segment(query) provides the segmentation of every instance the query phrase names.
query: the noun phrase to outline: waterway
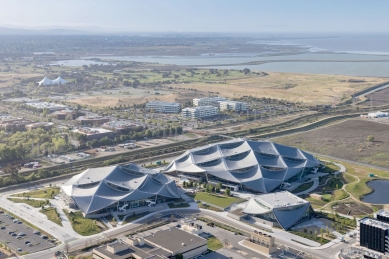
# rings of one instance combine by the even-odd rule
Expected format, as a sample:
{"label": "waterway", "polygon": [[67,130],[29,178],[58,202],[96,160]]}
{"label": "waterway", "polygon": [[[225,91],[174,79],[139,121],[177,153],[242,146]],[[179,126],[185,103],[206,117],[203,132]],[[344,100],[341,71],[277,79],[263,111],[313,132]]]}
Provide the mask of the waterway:
{"label": "waterway", "polygon": [[389,181],[387,180],[375,180],[373,181],[367,183],[367,184],[370,188],[374,190],[372,193],[365,195],[365,197],[361,200],[364,202],[375,204],[389,204],[389,197],[388,193],[389,187]]}

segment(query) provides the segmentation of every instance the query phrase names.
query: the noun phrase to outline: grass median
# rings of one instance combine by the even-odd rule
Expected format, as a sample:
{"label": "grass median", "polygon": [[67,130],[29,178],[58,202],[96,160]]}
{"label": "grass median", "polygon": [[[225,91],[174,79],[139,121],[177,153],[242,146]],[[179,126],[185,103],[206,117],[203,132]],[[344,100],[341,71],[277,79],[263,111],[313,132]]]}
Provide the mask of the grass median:
{"label": "grass median", "polygon": [[60,188],[58,187],[47,187],[49,188],[40,189],[32,191],[20,193],[12,196],[19,197],[24,197],[37,198],[50,199],[54,198],[55,195],[59,194],[60,190]]}
{"label": "grass median", "polygon": [[68,218],[74,230],[75,231],[79,234],[83,236],[89,236],[95,234],[102,232],[96,223],[95,220],[86,218],[85,219],[81,212],[69,212],[65,210],[64,211]]}
{"label": "grass median", "polygon": [[63,227],[61,219],[58,213],[55,208],[46,208],[39,211],[41,213],[46,215],[49,220]]}
{"label": "grass median", "polygon": [[233,203],[238,203],[243,201],[245,200],[234,197],[229,197],[216,194],[207,193],[203,192],[198,192],[194,197],[195,200],[199,200],[203,202],[223,208],[225,208],[229,206]]}

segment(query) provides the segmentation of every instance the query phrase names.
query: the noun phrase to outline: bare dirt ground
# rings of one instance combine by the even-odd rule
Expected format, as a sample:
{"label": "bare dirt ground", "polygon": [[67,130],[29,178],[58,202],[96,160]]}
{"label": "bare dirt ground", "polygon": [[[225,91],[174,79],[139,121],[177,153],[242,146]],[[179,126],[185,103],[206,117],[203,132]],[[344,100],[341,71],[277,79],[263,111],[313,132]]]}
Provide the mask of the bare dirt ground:
{"label": "bare dirt ground", "polygon": [[374,211],[373,209],[367,206],[360,203],[351,202],[347,202],[343,203],[339,203],[337,204],[332,207],[335,212],[346,215],[353,216],[365,215],[373,213]]}
{"label": "bare dirt ground", "polygon": [[[304,150],[331,156],[384,167],[389,167],[389,124],[385,123],[380,123],[373,120],[361,119],[353,119],[325,127],[306,132],[278,138],[274,141],[284,144],[298,147]],[[374,141],[370,142],[366,140],[369,135],[374,136]],[[382,121],[388,121],[387,119]]]}
{"label": "bare dirt ground", "polygon": [[376,106],[385,105],[389,104],[389,88],[385,88],[387,89],[384,89],[368,95],[366,95],[366,104],[370,104],[370,100],[372,100],[373,106]]}

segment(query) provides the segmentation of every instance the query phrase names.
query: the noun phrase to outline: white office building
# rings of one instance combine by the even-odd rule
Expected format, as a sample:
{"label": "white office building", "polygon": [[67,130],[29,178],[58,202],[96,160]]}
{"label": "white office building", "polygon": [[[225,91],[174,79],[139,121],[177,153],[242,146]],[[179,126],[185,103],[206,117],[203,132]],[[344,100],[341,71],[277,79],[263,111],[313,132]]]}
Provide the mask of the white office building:
{"label": "white office building", "polygon": [[182,114],[183,118],[190,119],[204,118],[213,116],[218,115],[218,108],[213,106],[201,106],[199,107],[192,107],[190,108],[188,107],[182,110]]}
{"label": "white office building", "polygon": [[151,102],[146,103],[146,109],[149,110],[154,110],[155,112],[166,113],[179,113],[180,111],[180,103],[168,102],[153,101]]}
{"label": "white office building", "polygon": [[227,99],[223,97],[205,97],[203,98],[197,98],[193,99],[193,105],[197,107],[202,106],[214,106],[219,108],[220,106],[220,101],[226,101]]}
{"label": "white office building", "polygon": [[247,109],[247,104],[243,102],[227,100],[225,101],[220,101],[220,110],[226,110],[238,112],[242,111],[246,111]]}

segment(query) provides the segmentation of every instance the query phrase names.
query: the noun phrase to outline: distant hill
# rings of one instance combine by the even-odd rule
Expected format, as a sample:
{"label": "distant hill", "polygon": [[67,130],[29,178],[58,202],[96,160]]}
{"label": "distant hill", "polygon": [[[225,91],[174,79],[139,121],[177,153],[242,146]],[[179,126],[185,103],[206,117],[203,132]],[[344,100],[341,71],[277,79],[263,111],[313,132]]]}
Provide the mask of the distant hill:
{"label": "distant hill", "polygon": [[45,28],[32,29],[18,28],[4,27],[0,27],[0,35],[77,35],[94,34],[94,32],[84,30],[80,30],[61,28],[51,28],[43,29]]}

